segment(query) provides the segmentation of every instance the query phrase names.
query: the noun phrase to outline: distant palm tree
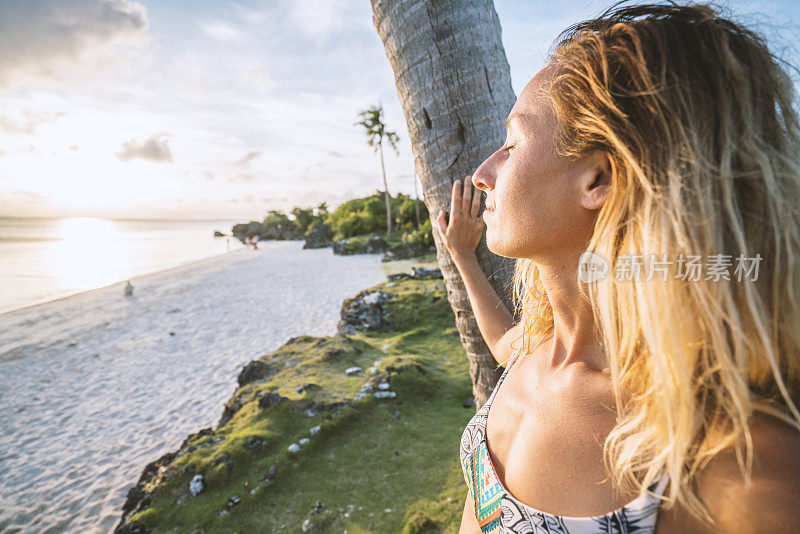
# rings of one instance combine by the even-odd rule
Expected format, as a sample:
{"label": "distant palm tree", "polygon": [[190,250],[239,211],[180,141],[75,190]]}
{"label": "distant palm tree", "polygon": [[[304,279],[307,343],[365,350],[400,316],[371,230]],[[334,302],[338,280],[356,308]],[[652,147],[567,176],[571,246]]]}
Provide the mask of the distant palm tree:
{"label": "distant palm tree", "polygon": [[373,106],[359,114],[361,120],[354,124],[363,126],[368,139],[369,146],[375,147],[375,151],[379,151],[381,158],[381,165],[385,190],[385,198],[387,217],[387,237],[391,236],[392,225],[390,195],[389,195],[384,162],[383,147],[384,137],[389,144],[394,150],[399,155],[396,144],[400,139],[395,132],[386,129],[386,125],[383,120],[383,113],[382,104],[377,106]]}

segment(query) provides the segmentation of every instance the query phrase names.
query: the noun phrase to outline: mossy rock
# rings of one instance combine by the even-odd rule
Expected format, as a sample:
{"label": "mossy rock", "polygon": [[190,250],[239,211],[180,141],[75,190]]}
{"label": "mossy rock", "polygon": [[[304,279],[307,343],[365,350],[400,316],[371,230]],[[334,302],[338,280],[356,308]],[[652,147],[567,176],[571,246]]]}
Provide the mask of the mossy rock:
{"label": "mossy rock", "polygon": [[405,524],[402,531],[402,534],[430,534],[442,532],[442,526],[436,521],[423,512],[418,510],[414,514]]}
{"label": "mossy rock", "polygon": [[307,518],[308,522],[308,532],[330,532],[339,515],[336,511],[330,509],[326,509],[317,514],[311,515]]}
{"label": "mossy rock", "polygon": [[[384,306],[384,318],[391,331],[400,332],[407,331],[417,327],[425,325],[443,318],[452,316],[452,311],[447,301],[445,291],[436,288],[435,283],[428,281],[425,285],[427,291],[409,293],[399,292],[398,297]],[[419,282],[402,282],[405,285]]]}
{"label": "mossy rock", "polygon": [[418,363],[408,363],[399,366],[393,365],[386,366],[386,370],[389,374],[389,382],[391,389],[397,393],[402,399],[411,396],[425,398],[429,398],[435,395],[437,391],[437,382],[432,375],[431,372]]}

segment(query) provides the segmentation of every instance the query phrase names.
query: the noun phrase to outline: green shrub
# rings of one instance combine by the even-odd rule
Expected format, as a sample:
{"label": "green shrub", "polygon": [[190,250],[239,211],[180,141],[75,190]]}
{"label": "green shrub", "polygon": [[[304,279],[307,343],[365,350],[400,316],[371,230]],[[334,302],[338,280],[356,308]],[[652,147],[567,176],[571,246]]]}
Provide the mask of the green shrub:
{"label": "green shrub", "polygon": [[[339,206],[334,212],[328,215],[326,222],[330,228],[333,235],[333,240],[337,240],[372,233],[386,233],[386,209],[384,192],[378,190],[370,196],[348,201]],[[390,197],[392,213],[392,231],[409,232],[416,231],[416,215],[415,200],[401,193],[394,197]],[[428,213],[423,201],[419,201],[420,219],[428,220]]]}
{"label": "green shrub", "polygon": [[426,218],[424,222],[419,228],[406,234],[403,240],[405,243],[418,245],[421,247],[428,247],[434,245],[432,233],[432,227],[430,218]]}

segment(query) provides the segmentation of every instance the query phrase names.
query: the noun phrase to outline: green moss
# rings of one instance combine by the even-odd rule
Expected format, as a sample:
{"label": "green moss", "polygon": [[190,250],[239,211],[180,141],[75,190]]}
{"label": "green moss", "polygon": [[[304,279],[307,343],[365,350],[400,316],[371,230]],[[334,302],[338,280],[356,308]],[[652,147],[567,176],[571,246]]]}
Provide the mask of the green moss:
{"label": "green moss", "polygon": [[439,532],[448,533],[457,533],[459,529],[467,490],[464,481],[460,465],[454,465],[445,478],[439,493],[431,498],[421,499],[407,509],[405,522],[403,526],[403,533]]}
{"label": "green moss", "polygon": [[152,507],[141,511],[131,518],[131,520],[136,521],[142,522],[144,524],[154,524],[158,521],[159,515],[158,510]]}
{"label": "green moss", "polygon": [[421,511],[417,511],[405,524],[403,530],[403,534],[420,534],[437,533],[441,532],[442,526],[437,521]]}
{"label": "green moss", "polygon": [[[407,280],[371,288],[392,294],[394,301],[387,306],[393,330],[327,337],[302,336],[260,359],[266,363],[279,363],[279,370],[272,376],[245,386],[236,394],[245,394],[243,407],[212,436],[202,436],[191,443],[199,447],[172,463],[176,475],[158,484],[151,495],[150,507],[131,518],[159,531],[196,532],[302,532],[302,523],[307,518],[319,532],[457,532],[466,491],[461,475],[458,453],[461,432],[475,411],[463,408],[460,401],[472,394],[468,366],[440,280]],[[363,384],[388,380],[396,398],[376,399],[371,395],[354,400]],[[264,408],[258,407],[258,396],[267,392],[277,392],[289,400]],[[204,475],[205,489],[198,496],[189,495],[188,484],[196,472]],[[265,440],[262,449],[254,452],[245,446],[254,435]],[[288,451],[289,445],[307,436],[310,440],[296,455]],[[221,516],[230,495],[238,495],[242,501]],[[352,376],[344,375],[345,368],[358,365],[366,372]],[[264,478],[273,464],[278,466],[277,476],[265,483]],[[308,515],[317,500],[324,506],[318,514]],[[320,386],[298,393],[296,387],[310,383]],[[368,373],[375,360],[381,360],[375,374]],[[305,411],[314,407],[319,410],[310,418]],[[311,437],[310,428],[320,425],[320,430]],[[214,463],[224,454],[231,461]]]}

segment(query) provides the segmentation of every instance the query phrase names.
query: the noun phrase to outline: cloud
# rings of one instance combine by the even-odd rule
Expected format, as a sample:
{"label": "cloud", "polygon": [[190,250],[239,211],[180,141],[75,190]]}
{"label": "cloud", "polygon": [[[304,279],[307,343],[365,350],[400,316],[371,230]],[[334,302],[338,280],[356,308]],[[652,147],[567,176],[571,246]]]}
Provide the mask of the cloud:
{"label": "cloud", "polygon": [[305,2],[293,2],[291,14],[295,24],[304,32],[308,35],[321,41],[325,40],[329,35],[343,28],[344,24],[344,17],[341,8],[334,3],[327,0],[309,0]]}
{"label": "cloud", "polygon": [[245,72],[243,76],[243,83],[266,90],[272,90],[277,86],[274,80],[269,76],[264,68],[259,67],[253,68]]}
{"label": "cloud", "polygon": [[167,162],[172,163],[173,161],[171,152],[166,139],[161,139],[169,134],[160,133],[148,139],[141,144],[133,139],[124,143],[121,151],[115,154],[121,161],[128,161],[132,159],[137,158],[159,163]]}
{"label": "cloud", "polygon": [[139,3],[127,0],[26,0],[22,2],[0,2],[0,87],[10,87],[28,80],[61,79],[87,67],[91,59],[104,57],[115,44],[137,41],[143,36],[148,26],[146,8]]}
{"label": "cloud", "polygon": [[299,172],[297,178],[299,180],[304,182],[313,181],[318,178],[322,178],[324,176],[320,174],[319,170],[325,169],[326,164],[322,162],[317,162],[307,166]]}
{"label": "cloud", "polygon": [[20,116],[16,117],[6,114],[0,115],[0,128],[11,134],[33,134],[38,126],[45,123],[54,121],[66,114],[63,112],[54,113],[41,111],[32,111],[28,109],[24,109]]}
{"label": "cloud", "polygon": [[244,33],[230,25],[220,21],[212,21],[210,22],[199,23],[200,27],[206,35],[218,41],[225,42],[237,41],[241,40]]}
{"label": "cloud", "polygon": [[53,196],[40,193],[35,191],[15,190],[9,192],[9,196],[21,197],[24,201],[31,202],[39,202],[53,198]]}
{"label": "cloud", "polygon": [[234,164],[237,166],[246,166],[255,159],[261,156],[261,152],[254,151],[247,154]]}
{"label": "cloud", "polygon": [[243,203],[252,204],[255,199],[253,194],[249,194],[239,197],[232,197],[227,200],[228,203]]}

